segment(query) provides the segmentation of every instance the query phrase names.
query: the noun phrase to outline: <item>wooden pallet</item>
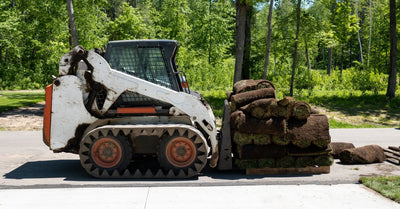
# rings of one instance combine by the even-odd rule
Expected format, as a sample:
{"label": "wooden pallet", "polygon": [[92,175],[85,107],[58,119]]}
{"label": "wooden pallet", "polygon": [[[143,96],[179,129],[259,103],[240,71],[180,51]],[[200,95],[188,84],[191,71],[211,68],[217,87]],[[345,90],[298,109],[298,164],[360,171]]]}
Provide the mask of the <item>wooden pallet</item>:
{"label": "wooden pallet", "polygon": [[292,174],[315,174],[330,173],[330,166],[322,166],[320,167],[314,167],[294,168],[250,168],[246,169],[246,175],[273,175]]}
{"label": "wooden pallet", "polygon": [[393,146],[389,146],[388,149],[383,148],[386,157],[386,161],[396,165],[400,165],[400,148],[398,147]]}

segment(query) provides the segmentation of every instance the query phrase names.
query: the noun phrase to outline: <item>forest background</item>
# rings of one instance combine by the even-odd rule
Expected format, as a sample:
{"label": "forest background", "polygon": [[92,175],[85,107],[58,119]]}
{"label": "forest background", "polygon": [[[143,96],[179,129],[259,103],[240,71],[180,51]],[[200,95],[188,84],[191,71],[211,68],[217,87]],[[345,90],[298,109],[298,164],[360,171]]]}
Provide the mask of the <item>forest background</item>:
{"label": "forest background", "polygon": [[[51,75],[57,75],[60,57],[74,46],[70,30],[67,2],[72,2],[78,43],[88,49],[96,48],[103,49],[108,41],[128,39],[170,39],[179,40],[180,46],[177,61],[180,70],[186,73],[191,88],[201,92],[210,98],[223,98],[226,90],[231,90],[234,79],[259,79],[265,77],[275,83],[278,97],[292,95],[321,106],[372,106],[368,109],[399,109],[400,98],[388,99],[387,94],[390,73],[396,69],[397,60],[396,53],[394,63],[390,61],[391,51],[397,52],[398,45],[391,49],[391,33],[398,37],[396,21],[394,33],[392,28],[391,14],[398,14],[399,5],[392,0],[310,0],[278,0],[272,1],[260,0],[81,0],[31,0],[1,0],[0,8],[0,90],[41,89],[52,82]],[[399,77],[395,71],[393,92],[400,93],[398,89]],[[267,56],[268,31],[271,31],[270,52]],[[271,11],[271,30],[268,29],[268,12]],[[395,117],[399,117],[399,111],[394,110]],[[268,67],[266,70],[266,58],[268,58]]]}

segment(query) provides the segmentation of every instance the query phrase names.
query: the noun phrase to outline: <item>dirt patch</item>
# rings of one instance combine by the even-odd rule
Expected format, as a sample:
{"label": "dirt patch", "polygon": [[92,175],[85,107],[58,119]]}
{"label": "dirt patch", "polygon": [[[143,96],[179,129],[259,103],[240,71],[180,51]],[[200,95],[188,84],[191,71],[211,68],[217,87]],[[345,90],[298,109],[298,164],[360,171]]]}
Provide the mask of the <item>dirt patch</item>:
{"label": "dirt patch", "polygon": [[35,105],[27,107],[23,107],[9,111],[6,111],[0,114],[0,130],[5,131],[33,131],[31,130],[37,131],[42,130],[43,122],[43,111],[45,106],[45,102],[41,102]]}
{"label": "dirt patch", "polygon": [[[43,112],[45,105],[44,101],[35,105],[27,107],[23,107],[13,110],[4,112],[0,114],[0,131],[15,131],[38,130],[42,130],[43,116]],[[396,126],[400,124],[400,120],[397,120],[397,118],[391,118],[391,121],[385,120],[387,114],[383,113],[377,117],[373,117],[365,115],[350,116],[338,111],[329,111],[325,108],[318,107],[314,106],[313,108],[318,110],[321,114],[325,114],[329,117],[341,122],[352,124],[354,125],[369,124],[380,126],[384,125],[389,126]],[[221,119],[217,117],[217,124],[221,127]]]}
{"label": "dirt patch", "polygon": [[344,112],[338,111],[329,110],[326,108],[319,107],[315,106],[312,107],[317,110],[319,113],[324,114],[328,116],[328,118],[334,119],[336,121],[345,123],[353,125],[359,125],[368,124],[370,125],[380,127],[378,126],[387,127],[396,127],[400,125],[400,115],[398,114],[388,114],[388,111],[384,110],[380,110],[378,114],[370,114],[361,112],[361,113],[353,115],[345,114]]}

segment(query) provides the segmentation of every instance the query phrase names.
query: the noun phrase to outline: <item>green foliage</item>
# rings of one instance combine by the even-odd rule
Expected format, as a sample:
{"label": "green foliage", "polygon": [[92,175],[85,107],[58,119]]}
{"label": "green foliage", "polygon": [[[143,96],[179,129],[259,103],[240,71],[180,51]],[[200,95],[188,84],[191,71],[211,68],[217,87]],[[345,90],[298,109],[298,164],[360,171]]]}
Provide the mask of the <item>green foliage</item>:
{"label": "green foliage", "polygon": [[[74,2],[75,19],[80,44],[88,49],[103,48],[109,40],[132,39],[174,39],[180,41],[180,49],[177,59],[179,70],[186,72],[191,88],[195,90],[231,90],[233,81],[236,14],[234,1],[224,0],[211,1],[207,0],[191,1],[187,0],[143,0],[137,1],[115,0],[81,0]],[[388,2],[372,0],[371,16],[373,29],[371,37],[368,32],[370,24],[369,0],[352,1],[346,0],[333,2],[329,0],[314,0],[301,8],[298,66],[296,70],[295,85],[296,91],[299,95],[323,91],[350,91],[373,92],[377,94],[386,89],[389,49]],[[68,18],[65,0],[44,0],[40,1],[2,0],[0,6],[0,89],[31,89],[42,88],[51,82],[51,75],[57,75],[59,58],[70,49]],[[273,11],[272,22],[273,33],[269,69],[267,78],[276,84],[278,97],[288,96],[294,42],[296,11],[296,1],[276,1]],[[268,8],[269,4],[258,0],[246,1],[255,8],[251,25],[251,61],[250,78],[261,79],[265,58]],[[357,35],[358,31],[365,60],[367,56],[368,40],[371,38],[370,63],[369,68],[362,64],[360,58],[360,48]],[[333,63],[334,69],[330,77],[326,73],[329,47],[333,47]],[[306,55],[311,62],[308,70]],[[339,73],[342,63],[344,67],[343,73]]]}
{"label": "green foliage", "polygon": [[119,40],[140,39],[146,39],[155,37],[155,31],[150,27],[153,25],[146,24],[144,20],[144,16],[139,12],[139,10],[130,6],[126,3],[123,3],[121,10],[121,14],[113,21],[108,23],[107,27],[107,31],[109,31],[110,35],[109,40]]}
{"label": "green foliage", "polygon": [[0,113],[1,113],[8,110],[14,109],[20,107],[27,106],[38,103],[39,102],[44,101],[44,92],[20,92],[4,91],[0,91]]}
{"label": "green foliage", "polygon": [[398,176],[378,176],[374,177],[361,177],[360,182],[366,186],[380,193],[384,196],[397,202],[400,203],[400,177]]}
{"label": "green foliage", "polygon": [[210,105],[213,111],[214,115],[218,118],[222,118],[223,114],[224,101],[227,97],[226,91],[222,90],[203,90],[205,91],[201,91],[201,94]]}

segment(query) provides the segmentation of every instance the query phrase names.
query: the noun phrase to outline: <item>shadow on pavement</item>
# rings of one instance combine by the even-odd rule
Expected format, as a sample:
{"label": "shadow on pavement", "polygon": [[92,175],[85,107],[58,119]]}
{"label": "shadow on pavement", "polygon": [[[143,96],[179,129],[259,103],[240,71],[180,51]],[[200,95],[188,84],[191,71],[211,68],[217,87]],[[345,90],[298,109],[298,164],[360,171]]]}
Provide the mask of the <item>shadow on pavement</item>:
{"label": "shadow on pavement", "polygon": [[79,160],[50,160],[48,161],[38,161],[28,162],[15,169],[10,172],[3,175],[4,178],[9,179],[34,179],[57,178],[64,178],[64,181],[128,181],[133,182],[137,181],[144,182],[151,182],[164,181],[162,182],[175,181],[184,182],[189,181],[198,180],[198,177],[191,178],[187,179],[98,179],[91,176],[83,169],[81,165]]}
{"label": "shadow on pavement", "polygon": [[179,182],[183,183],[189,181],[196,181],[203,176],[218,180],[245,180],[243,179],[252,180],[261,179],[267,177],[279,179],[282,178],[314,176],[319,174],[280,175],[246,175],[244,171],[239,170],[221,171],[211,168],[207,165],[198,177],[186,179],[97,179],[92,177],[82,168],[79,160],[51,160],[47,161],[38,161],[28,162],[15,169],[8,173],[4,174],[3,178],[10,179],[34,179],[57,178],[62,178],[66,181],[127,181],[134,182],[138,181],[143,182],[156,182],[161,181],[166,182]]}
{"label": "shadow on pavement", "polygon": [[10,172],[4,175],[5,178],[10,179],[43,178],[66,178],[66,180],[87,180],[91,178],[82,168],[79,160],[51,160],[49,161],[38,161],[28,162],[24,164]]}

